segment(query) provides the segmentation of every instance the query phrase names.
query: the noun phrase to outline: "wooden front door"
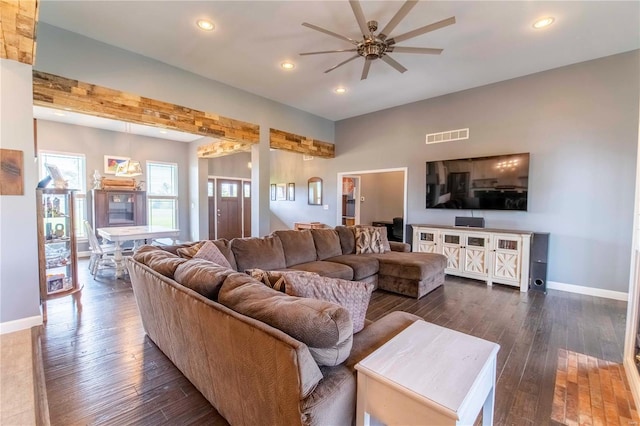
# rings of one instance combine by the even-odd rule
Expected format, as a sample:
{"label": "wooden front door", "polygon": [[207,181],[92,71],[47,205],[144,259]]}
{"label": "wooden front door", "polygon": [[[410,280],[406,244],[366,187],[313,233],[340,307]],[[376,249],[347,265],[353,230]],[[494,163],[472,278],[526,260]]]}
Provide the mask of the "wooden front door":
{"label": "wooden front door", "polygon": [[230,239],[243,236],[242,206],[242,182],[239,180],[217,179],[216,192],[216,201],[217,207],[215,211],[215,215],[217,222],[217,239],[223,238]]}

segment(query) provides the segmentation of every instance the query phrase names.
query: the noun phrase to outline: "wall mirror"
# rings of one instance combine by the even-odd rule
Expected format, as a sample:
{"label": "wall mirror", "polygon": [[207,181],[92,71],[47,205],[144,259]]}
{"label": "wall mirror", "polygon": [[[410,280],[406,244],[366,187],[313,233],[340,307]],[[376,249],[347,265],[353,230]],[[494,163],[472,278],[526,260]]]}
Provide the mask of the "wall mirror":
{"label": "wall mirror", "polygon": [[322,205],[322,179],[318,177],[313,177],[308,180],[308,205]]}

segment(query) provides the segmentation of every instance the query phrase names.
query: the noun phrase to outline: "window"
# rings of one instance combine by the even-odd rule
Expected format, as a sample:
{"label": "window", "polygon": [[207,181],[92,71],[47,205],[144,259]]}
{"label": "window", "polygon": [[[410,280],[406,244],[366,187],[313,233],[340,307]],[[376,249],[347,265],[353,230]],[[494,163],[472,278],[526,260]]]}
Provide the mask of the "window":
{"label": "window", "polygon": [[69,189],[77,189],[75,201],[75,216],[74,220],[75,234],[77,239],[86,239],[87,237],[83,224],[87,217],[86,188],[86,163],[84,154],[44,151],[39,151],[38,155],[39,163],[39,172],[40,180],[48,176],[45,164],[51,164],[57,166],[66,181],[67,180]]}
{"label": "window", "polygon": [[178,217],[177,206],[178,192],[177,188],[178,184],[177,179],[177,164],[147,161],[147,189],[148,211],[148,221],[149,225],[157,225],[172,228],[177,228]]}

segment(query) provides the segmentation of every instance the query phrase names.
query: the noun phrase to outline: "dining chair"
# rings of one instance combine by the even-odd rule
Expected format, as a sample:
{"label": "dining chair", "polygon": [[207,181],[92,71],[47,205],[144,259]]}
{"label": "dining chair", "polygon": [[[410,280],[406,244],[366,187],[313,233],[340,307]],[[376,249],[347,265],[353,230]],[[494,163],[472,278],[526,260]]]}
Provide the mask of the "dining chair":
{"label": "dining chair", "polygon": [[88,239],[91,253],[89,264],[89,270],[93,277],[96,278],[99,272],[112,269],[115,277],[116,263],[114,259],[115,245],[100,244],[94,231],[90,223],[85,219],[84,224]]}

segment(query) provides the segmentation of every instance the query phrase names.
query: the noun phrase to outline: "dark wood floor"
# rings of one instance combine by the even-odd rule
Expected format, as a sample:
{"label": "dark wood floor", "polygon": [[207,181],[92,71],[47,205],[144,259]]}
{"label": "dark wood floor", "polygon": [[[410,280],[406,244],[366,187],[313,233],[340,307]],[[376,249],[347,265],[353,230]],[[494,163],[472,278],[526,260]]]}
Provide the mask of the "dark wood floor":
{"label": "dark wood floor", "polygon": [[[48,306],[48,321],[43,330],[42,347],[51,425],[105,424],[175,425],[204,424],[223,425],[225,421],[144,334],[130,284],[123,280],[94,281],[88,273],[86,261],[80,261],[81,280],[85,286],[82,296],[82,312],[78,313],[72,297],[49,301]],[[373,293],[367,317],[373,321],[390,311],[401,310],[414,313],[433,323],[496,342],[502,346],[498,355],[495,418],[495,425],[541,425],[554,423],[550,421],[558,349],[562,348],[615,362],[622,362],[626,303],[550,290],[547,295],[534,292],[522,294],[515,288],[500,286],[489,287],[477,281],[448,277],[445,285],[419,300],[380,291]]]}

